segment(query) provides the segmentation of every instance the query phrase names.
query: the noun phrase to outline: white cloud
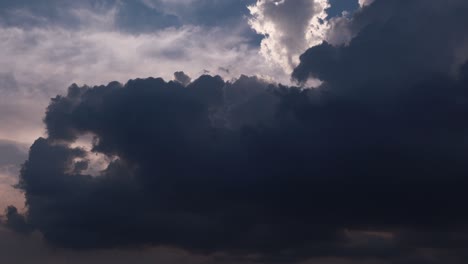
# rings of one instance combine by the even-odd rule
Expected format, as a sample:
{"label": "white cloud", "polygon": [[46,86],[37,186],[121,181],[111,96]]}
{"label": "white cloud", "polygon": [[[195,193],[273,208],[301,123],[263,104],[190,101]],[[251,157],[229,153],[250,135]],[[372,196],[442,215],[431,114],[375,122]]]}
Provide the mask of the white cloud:
{"label": "white cloud", "polygon": [[249,22],[252,28],[257,32],[265,36],[261,44],[261,54],[272,62],[281,66],[285,71],[290,72],[298,64],[300,55],[306,50],[311,47],[322,43],[328,27],[326,10],[329,6],[328,0],[258,0],[257,3],[249,7],[252,17]]}
{"label": "white cloud", "polygon": [[372,2],[375,0],[359,0],[359,5],[362,7],[372,4]]}
{"label": "white cloud", "polygon": [[[257,56],[257,50],[247,45],[247,40],[233,32],[226,34],[220,29],[205,29],[197,27],[187,26],[178,29],[172,28],[146,34],[132,35],[116,31],[98,31],[82,30],[72,32],[59,28],[38,29],[0,28],[0,62],[4,65],[8,65],[7,70],[14,73],[16,79],[20,86],[26,84],[31,85],[52,80],[69,83],[74,82],[97,84],[114,80],[124,81],[139,76],[160,76],[171,79],[174,71],[183,70],[191,75],[197,75],[206,69],[216,74],[218,67],[228,68],[233,75],[240,73],[250,73],[254,72],[268,75],[272,70],[263,65],[263,58]],[[48,90],[49,94],[58,92]],[[60,91],[65,87],[57,87]]]}

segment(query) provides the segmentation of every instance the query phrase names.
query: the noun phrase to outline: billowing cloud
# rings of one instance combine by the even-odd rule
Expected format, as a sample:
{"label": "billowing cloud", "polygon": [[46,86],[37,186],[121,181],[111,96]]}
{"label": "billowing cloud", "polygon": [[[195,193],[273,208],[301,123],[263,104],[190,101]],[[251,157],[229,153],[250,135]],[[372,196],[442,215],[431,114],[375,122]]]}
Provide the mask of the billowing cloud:
{"label": "billowing cloud", "polygon": [[[446,74],[457,75],[460,65],[466,62],[467,56],[468,37],[464,28],[468,21],[465,16],[457,11],[466,11],[468,7],[464,1],[452,0],[445,3],[438,1],[422,1],[416,0],[405,3],[401,1],[377,1],[360,12],[356,13],[354,17],[335,25],[337,32],[347,32],[350,37],[347,44],[332,43],[333,45],[326,43],[310,49],[301,56],[301,63],[295,70],[293,76],[300,81],[304,81],[310,78],[317,78],[325,81],[339,89],[344,89],[357,95],[356,89],[367,87],[381,93],[400,90],[437,74]],[[391,87],[386,90],[381,86]]]}
{"label": "billowing cloud", "polygon": [[285,71],[289,72],[296,66],[299,61],[299,56],[306,48],[319,44],[323,41],[327,26],[326,20],[327,15],[326,10],[329,7],[328,0],[259,0],[256,4],[249,7],[252,17],[249,22],[253,29],[260,34],[265,36],[261,44],[261,54],[273,62],[280,65]]}
{"label": "billowing cloud", "polygon": [[[56,97],[49,106],[45,120],[49,137],[38,139],[31,148],[29,158],[22,171],[20,185],[26,194],[28,209],[26,223],[44,234],[46,240],[56,246],[71,248],[101,248],[146,245],[176,247],[204,253],[227,252],[234,254],[255,254],[289,260],[314,256],[357,258],[397,258],[402,254],[416,254],[420,247],[439,247],[439,242],[452,243],[452,232],[460,232],[460,238],[453,242],[460,246],[467,245],[466,235],[462,231],[468,218],[465,207],[468,168],[465,164],[464,132],[467,128],[462,121],[468,112],[466,105],[455,103],[468,96],[463,89],[468,83],[466,79],[454,80],[450,76],[440,77],[435,82],[410,90],[384,108],[364,104],[325,89],[309,90],[272,86],[256,78],[243,77],[233,83],[225,82],[219,77],[202,76],[185,87],[175,82],[165,82],[161,79],[132,80],[123,86],[118,83],[94,87],[71,86],[66,96]],[[79,173],[86,159],[86,150],[69,146],[80,137],[87,134],[95,135],[93,152],[115,158],[98,177]],[[426,231],[440,233],[440,240],[428,242],[423,235]],[[439,84],[449,88],[452,93],[443,93]]]}

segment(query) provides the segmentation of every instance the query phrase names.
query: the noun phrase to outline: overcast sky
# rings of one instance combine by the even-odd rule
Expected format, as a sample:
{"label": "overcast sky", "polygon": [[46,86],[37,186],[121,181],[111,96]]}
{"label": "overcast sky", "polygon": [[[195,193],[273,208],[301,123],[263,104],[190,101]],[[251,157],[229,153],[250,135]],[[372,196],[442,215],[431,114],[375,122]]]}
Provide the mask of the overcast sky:
{"label": "overcast sky", "polygon": [[468,16],[468,3],[464,0],[82,0],[0,0],[0,213],[0,253],[0,263],[114,263],[209,264],[214,263],[381,264],[457,264],[468,263],[468,192],[468,138]]}

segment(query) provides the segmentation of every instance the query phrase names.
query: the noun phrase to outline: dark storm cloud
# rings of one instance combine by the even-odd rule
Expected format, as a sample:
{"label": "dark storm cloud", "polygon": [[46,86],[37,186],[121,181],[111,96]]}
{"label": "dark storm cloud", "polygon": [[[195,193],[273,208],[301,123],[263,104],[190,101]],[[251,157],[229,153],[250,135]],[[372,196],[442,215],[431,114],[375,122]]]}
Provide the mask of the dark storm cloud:
{"label": "dark storm cloud", "polygon": [[[463,263],[467,257],[459,250],[468,247],[467,172],[468,64],[463,56],[466,5],[464,1],[378,1],[361,11],[345,26],[357,36],[346,46],[332,46],[326,43],[305,52],[294,75],[300,82],[314,76],[324,81],[323,87],[309,90],[270,84],[254,77],[243,77],[229,83],[216,76],[202,76],[186,86],[154,78],[131,80],[127,84],[111,83],[106,86],[86,87],[70,86],[67,95],[53,98],[44,120],[48,131],[48,138],[40,138],[33,145],[21,173],[20,189],[25,190],[28,212],[24,217],[9,209],[13,229],[33,228],[42,232],[49,243],[61,247],[85,249],[158,245],[181,248],[204,253],[227,252],[234,256],[261,254],[263,261],[289,261],[314,256],[360,259],[373,258],[398,263]],[[106,155],[112,161],[99,177],[86,176],[87,151],[69,145],[85,134],[94,134],[93,152]]]}
{"label": "dark storm cloud", "polygon": [[[405,88],[425,79],[431,74],[445,74],[457,68],[468,56],[466,25],[468,24],[468,18],[464,15],[468,10],[468,4],[464,1],[459,0],[439,1],[427,1],[419,0],[403,1],[399,0],[385,1],[380,0],[367,7],[362,11],[357,13],[350,22],[339,24],[334,30],[337,35],[345,33],[355,36],[348,45],[331,46],[327,43],[311,48],[301,56],[301,64],[295,70],[292,76],[300,81],[304,81],[311,77],[318,78],[325,81],[339,89],[369,87],[375,85],[396,88]],[[349,89],[350,93],[358,94],[355,90]],[[382,88],[374,90],[382,92]]]}
{"label": "dark storm cloud", "polygon": [[[20,186],[26,193],[29,225],[42,231],[49,242],[55,245],[76,248],[92,248],[143,245],[166,245],[204,252],[228,251],[271,254],[288,249],[304,257],[312,255],[396,257],[407,249],[398,248],[398,238],[383,238],[377,235],[348,235],[344,229],[397,230],[401,229],[453,231],[463,226],[468,217],[465,208],[467,182],[464,146],[460,145],[466,126],[462,125],[468,109],[465,105],[452,104],[451,99],[466,95],[461,87],[467,84],[446,79],[442,83],[460,94],[436,94],[443,98],[442,102],[427,101],[433,96],[417,100],[421,92],[405,95],[398,110],[382,113],[321,90],[302,91],[292,88],[272,87],[258,80],[244,77],[232,84],[223,82],[219,77],[203,76],[186,87],[159,79],[133,80],[122,87],[118,83],[92,88],[72,86],[67,96],[54,98],[45,119],[50,138],[37,140],[31,149],[29,159],[23,168]],[[85,133],[96,135],[94,151],[117,158],[101,176],[95,178],[77,174],[77,167],[86,156],[83,150],[71,148],[64,144]],[[436,114],[423,114],[418,110],[428,104]],[[407,247],[418,248],[418,239],[402,241],[415,241]],[[441,87],[428,87],[435,92]]]}

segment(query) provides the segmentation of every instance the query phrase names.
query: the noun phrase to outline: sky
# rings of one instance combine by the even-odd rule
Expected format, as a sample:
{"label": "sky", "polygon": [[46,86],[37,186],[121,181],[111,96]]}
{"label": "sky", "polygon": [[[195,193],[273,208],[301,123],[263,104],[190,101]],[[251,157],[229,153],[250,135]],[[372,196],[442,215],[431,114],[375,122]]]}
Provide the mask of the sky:
{"label": "sky", "polygon": [[468,3],[464,0],[87,0],[0,0],[0,213],[0,261],[5,263],[72,264],[76,263],[247,264],[262,263],[329,264],[468,264],[468,177],[468,31]]}

